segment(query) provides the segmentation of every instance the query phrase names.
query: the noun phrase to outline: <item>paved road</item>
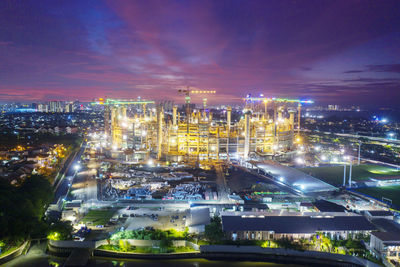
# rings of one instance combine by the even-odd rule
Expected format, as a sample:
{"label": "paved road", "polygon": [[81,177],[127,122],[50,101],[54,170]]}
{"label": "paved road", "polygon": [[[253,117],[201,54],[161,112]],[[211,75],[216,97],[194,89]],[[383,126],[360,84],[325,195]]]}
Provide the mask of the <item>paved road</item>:
{"label": "paved road", "polygon": [[273,183],[283,190],[298,196],[303,196],[303,194],[302,192],[291,187],[279,181],[274,178],[262,174],[243,166],[235,164],[232,165],[252,174],[265,179]]}
{"label": "paved road", "polygon": [[73,167],[74,165],[80,158],[85,149],[86,145],[87,144],[83,143],[82,144],[80,149],[70,161],[67,161],[69,164],[66,163],[62,169],[62,173],[61,171],[60,174],[62,178],[61,179],[56,186],[55,191],[55,197],[53,203],[54,204],[56,204],[60,198],[65,196],[67,193],[74,176],[76,172]]}
{"label": "paved road", "polygon": [[359,138],[363,138],[368,139],[373,141],[377,141],[389,143],[398,144],[400,145],[400,140],[378,137],[367,136],[354,134],[339,133],[331,132],[314,131],[308,130],[302,130],[305,132],[311,132],[321,134],[331,135],[331,134],[344,137]]}
{"label": "paved road", "polygon": [[39,243],[35,242],[37,241],[32,241],[31,246],[29,249],[27,254],[23,255],[20,256],[10,261],[3,265],[2,266],[12,267],[31,266],[49,266],[45,263],[49,262],[47,260],[48,256],[46,253],[47,243],[46,241]]}
{"label": "paved road", "polygon": [[227,186],[225,175],[223,171],[223,167],[222,164],[216,164],[215,166],[217,177],[218,193],[218,198],[220,201],[221,202],[228,201],[229,203],[229,190]]}
{"label": "paved road", "polygon": [[399,169],[400,167],[400,165],[393,164],[380,161],[370,159],[366,158],[361,158],[361,160],[373,163],[378,164],[384,165],[392,167]]}

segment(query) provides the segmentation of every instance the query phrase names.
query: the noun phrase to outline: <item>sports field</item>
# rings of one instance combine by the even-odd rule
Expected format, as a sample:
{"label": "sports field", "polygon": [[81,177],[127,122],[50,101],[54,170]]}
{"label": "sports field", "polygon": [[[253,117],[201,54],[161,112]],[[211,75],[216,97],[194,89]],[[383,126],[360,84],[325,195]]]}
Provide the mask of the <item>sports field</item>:
{"label": "sports field", "polygon": [[[400,176],[400,171],[394,168],[377,165],[372,165],[367,164],[363,165],[353,165],[352,170],[352,180],[355,181],[367,180],[370,178],[374,178],[396,176]],[[327,167],[315,167],[298,169],[323,181],[335,186],[339,186],[343,184],[343,178],[344,166],[331,166]],[[346,168],[346,180],[348,180],[349,172],[349,165]]]}
{"label": "sports field", "polygon": [[370,196],[378,200],[382,201],[382,196],[391,200],[393,204],[400,208],[400,185],[397,186],[390,186],[380,187],[366,188],[362,188],[354,189],[354,191]]}
{"label": "sports field", "polygon": [[85,224],[94,226],[99,225],[103,225],[105,226],[109,221],[115,212],[115,210],[91,210],[82,218],[81,222],[85,223]]}

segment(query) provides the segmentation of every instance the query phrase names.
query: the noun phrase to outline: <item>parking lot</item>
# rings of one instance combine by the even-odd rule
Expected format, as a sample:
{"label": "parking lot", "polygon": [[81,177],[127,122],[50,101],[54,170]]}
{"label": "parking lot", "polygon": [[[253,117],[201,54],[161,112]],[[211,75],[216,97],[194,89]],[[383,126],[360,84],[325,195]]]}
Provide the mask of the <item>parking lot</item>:
{"label": "parking lot", "polygon": [[134,208],[130,207],[130,209],[122,209],[118,211],[119,216],[127,218],[123,226],[125,229],[132,230],[149,227],[153,227],[157,229],[165,230],[173,228],[177,230],[183,231],[186,226],[186,219],[189,212],[185,209],[175,209],[149,208]]}

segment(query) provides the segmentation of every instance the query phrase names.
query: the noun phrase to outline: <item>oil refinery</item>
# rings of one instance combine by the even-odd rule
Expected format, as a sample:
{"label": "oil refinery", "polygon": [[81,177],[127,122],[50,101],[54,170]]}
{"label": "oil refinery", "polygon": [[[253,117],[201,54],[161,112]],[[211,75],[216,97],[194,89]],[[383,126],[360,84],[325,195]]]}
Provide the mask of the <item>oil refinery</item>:
{"label": "oil refinery", "polygon": [[111,152],[112,157],[131,162],[146,162],[154,157],[159,163],[183,163],[207,168],[214,163],[226,160],[289,158],[294,154],[300,139],[300,127],[301,105],[313,102],[308,100],[285,99],[281,98],[253,97],[249,95],[244,98],[244,109],[235,111],[235,119],[233,119],[231,106],[226,106],[224,110],[218,110],[218,118],[214,118],[212,110],[207,108],[207,99],[203,98],[203,107],[198,109],[192,107],[190,94],[215,94],[215,91],[204,91],[185,89],[178,92],[185,95],[185,106],[180,110],[176,104],[170,108],[150,100],[137,99],[131,100],[98,99],[92,105],[104,105],[104,135],[107,141],[102,145]]}

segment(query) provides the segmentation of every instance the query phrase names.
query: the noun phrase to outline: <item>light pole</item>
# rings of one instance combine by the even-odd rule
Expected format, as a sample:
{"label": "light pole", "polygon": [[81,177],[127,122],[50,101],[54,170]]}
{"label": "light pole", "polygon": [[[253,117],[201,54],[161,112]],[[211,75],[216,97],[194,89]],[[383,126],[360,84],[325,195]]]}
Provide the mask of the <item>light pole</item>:
{"label": "light pole", "polygon": [[78,164],[75,164],[77,165],[74,165],[74,169],[77,173],[80,169],[82,167]]}
{"label": "light pole", "polygon": [[360,154],[361,146],[361,142],[359,142],[358,145],[359,146],[358,149],[358,164],[356,165],[360,165]]}
{"label": "light pole", "polygon": [[349,175],[349,188],[351,188],[352,176],[352,158],[353,160],[352,156],[350,156],[350,160]]}
{"label": "light pole", "polygon": [[344,167],[343,180],[343,187],[345,187],[346,183],[346,163],[344,163]]}

